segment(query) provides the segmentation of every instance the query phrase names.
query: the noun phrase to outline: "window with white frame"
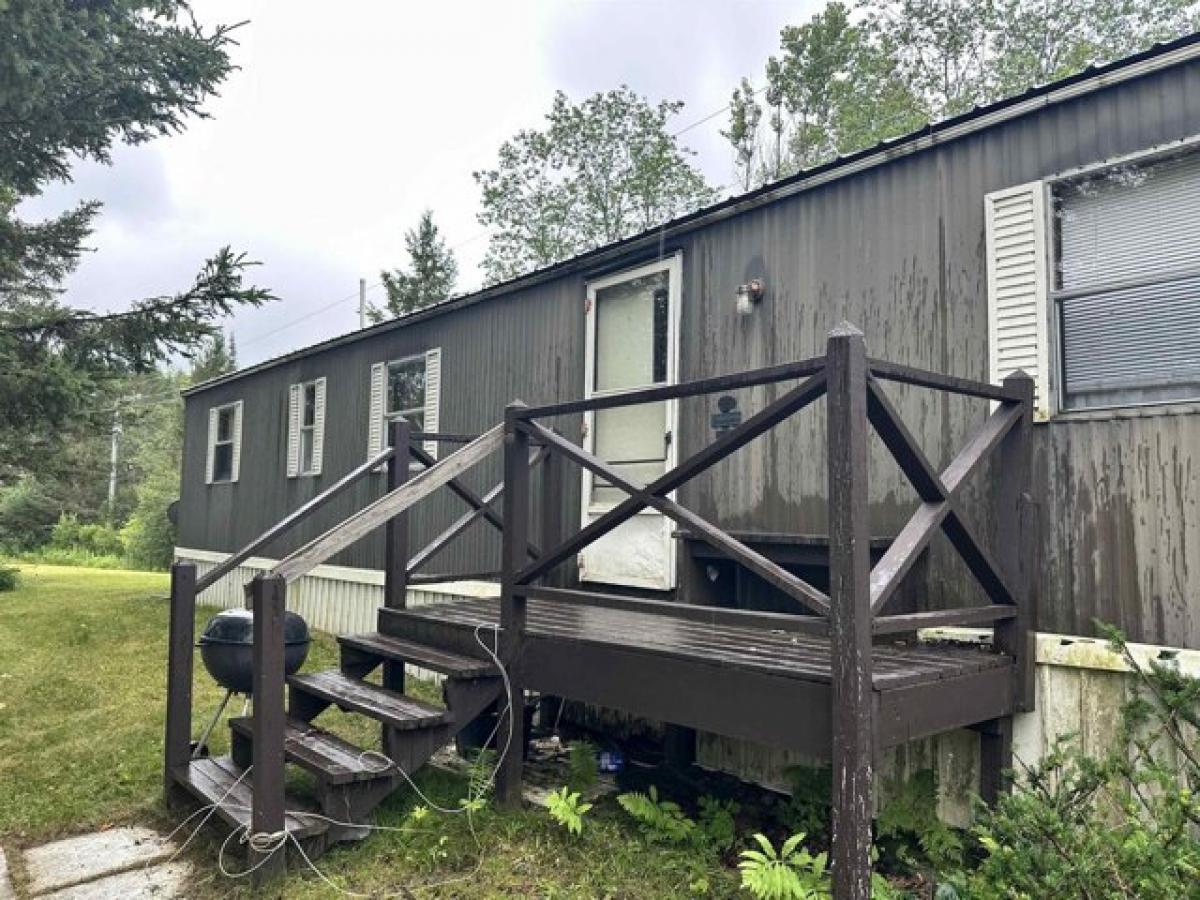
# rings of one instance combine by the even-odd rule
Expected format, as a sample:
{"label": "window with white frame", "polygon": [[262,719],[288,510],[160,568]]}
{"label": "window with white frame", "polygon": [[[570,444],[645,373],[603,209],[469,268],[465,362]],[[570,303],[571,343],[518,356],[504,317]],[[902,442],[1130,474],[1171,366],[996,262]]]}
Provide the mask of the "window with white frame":
{"label": "window with white frame", "polygon": [[1059,335],[1060,408],[1068,410],[1200,400],[1200,152],[1194,151],[1121,164],[1055,183],[1052,190],[1055,255],[1051,297]]}
{"label": "window with white frame", "polygon": [[[371,369],[368,456],[376,456],[387,443],[387,424],[402,417],[409,422],[413,431],[435,432],[439,429],[441,365],[441,348],[433,348],[421,353],[374,364]],[[436,456],[436,443],[425,442],[425,451]]]}
{"label": "window with white frame", "polygon": [[289,398],[288,477],[319,475],[322,471],[325,406],[326,378],[320,378],[312,381],[291,385]]}
{"label": "window with white frame", "polygon": [[240,461],[240,448],[242,425],[242,400],[210,409],[209,414],[207,465],[207,484],[236,482],[238,480]]}

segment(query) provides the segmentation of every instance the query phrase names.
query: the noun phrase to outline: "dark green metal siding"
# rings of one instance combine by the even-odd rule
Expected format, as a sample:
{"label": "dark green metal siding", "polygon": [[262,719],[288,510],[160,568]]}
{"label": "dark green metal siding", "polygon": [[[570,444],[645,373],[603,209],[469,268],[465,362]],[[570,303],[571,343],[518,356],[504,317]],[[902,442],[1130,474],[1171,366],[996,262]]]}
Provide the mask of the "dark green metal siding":
{"label": "dark green metal siding", "polygon": [[[1200,63],[1190,62],[1061,103],[679,235],[661,247],[683,250],[682,377],[691,378],[820,354],[827,330],[844,318],[864,329],[872,355],[960,376],[988,378],[983,205],[984,194],[1200,133]],[[367,377],[370,362],[439,346],[443,349],[442,429],[475,431],[497,421],[512,397],[539,402],[581,395],[584,274],[576,273],[213,387],[189,397],[181,546],[230,551],[310,495],[322,481],[285,479],[284,426],[287,384],[322,374],[329,378],[325,482],[365,458]],[[1200,648],[1200,416],[1194,408],[1159,409],[1060,419],[1035,427],[1043,558],[1040,628],[1089,633],[1093,615],[1118,623],[1136,639]],[[725,527],[802,532],[824,530],[825,465],[822,411],[814,408],[685,489],[683,502]],[[935,462],[945,464],[987,410],[979,403],[913,389],[890,390],[912,430]],[[202,484],[207,407],[233,399],[246,400],[241,482],[233,487]],[[872,458],[871,493],[876,533],[894,532],[909,514],[915,498],[882,450]],[[970,589],[965,572],[936,547],[926,592],[929,607],[961,602]],[[712,438],[708,423],[716,398],[684,400],[680,451],[687,455]],[[472,571],[495,564],[497,541],[478,527],[442,564]],[[753,317],[735,315],[735,287],[754,276],[766,280],[767,296]],[[418,538],[428,537],[462,507],[436,500],[418,513]],[[378,566],[381,552],[376,540],[335,560],[348,565]],[[747,415],[778,394],[778,387],[741,392],[739,402]],[[366,499],[365,492],[311,524],[301,538],[311,536]],[[578,495],[573,478],[568,521],[577,521]],[[576,423],[559,423],[575,439]]]}
{"label": "dark green metal siding", "polygon": [[[214,386],[188,398],[185,454],[179,542],[182,547],[227,551],[236,549],[366,458],[370,367],[372,363],[442,347],[441,430],[451,432],[478,432],[499,421],[505,404],[517,396],[533,404],[578,396],[582,391],[583,287],[578,279],[562,282],[385,333]],[[288,385],[320,376],[328,378],[323,475],[290,479],[286,478],[286,426]],[[236,484],[205,485],[203,472],[208,408],[237,398],[245,402],[240,481]],[[278,557],[325,530],[383,491],[384,475],[372,476],[263,554]],[[438,571],[476,571],[498,566],[498,541],[494,529],[479,522],[429,568]],[[413,516],[414,548],[424,544],[467,508],[458,500],[438,496],[419,506]],[[382,539],[375,535],[330,561],[337,565],[382,567]],[[482,490],[500,479],[499,454],[489,466],[471,474],[467,481]]]}

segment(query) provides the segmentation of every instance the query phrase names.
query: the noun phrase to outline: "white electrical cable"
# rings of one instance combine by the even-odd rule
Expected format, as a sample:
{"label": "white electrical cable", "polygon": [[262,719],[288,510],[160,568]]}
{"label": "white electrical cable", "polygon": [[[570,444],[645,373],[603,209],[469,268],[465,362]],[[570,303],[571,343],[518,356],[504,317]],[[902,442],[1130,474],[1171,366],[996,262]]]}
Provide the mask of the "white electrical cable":
{"label": "white electrical cable", "polygon": [[[377,770],[381,773],[394,767],[428,807],[445,814],[466,814],[469,829],[479,854],[475,867],[469,873],[449,879],[403,888],[398,892],[384,895],[357,893],[341,887],[329,878],[310,858],[295,835],[288,828],[272,833],[252,832],[249,825],[233,830],[222,843],[218,855],[218,867],[222,874],[231,879],[245,878],[267,863],[290,840],[307,866],[327,885],[344,896],[366,900],[372,897],[398,897],[410,894],[412,890],[430,890],[472,879],[478,874],[484,862],[483,847],[472,818],[474,802],[494,785],[500,770],[511,748],[516,732],[515,721],[516,711],[511,680],[498,654],[499,629],[496,625],[486,626],[482,623],[475,627],[474,638],[496,666],[503,683],[506,705],[497,718],[497,722],[484,742],[484,748],[496,737],[502,721],[507,718],[508,734],[490,776],[473,797],[469,786],[465,805],[457,809],[444,808],[430,800],[401,766],[379,751],[366,750],[360,757],[376,756],[386,761],[385,768]],[[183,844],[172,856],[172,861],[182,852],[218,808],[246,812],[251,812],[249,807],[225,802],[237,786],[251,772],[252,766],[244,771],[219,800],[200,809],[186,819],[166,838],[167,842],[196,816],[207,811],[206,816]],[[240,872],[230,871],[225,864],[224,856],[230,842],[235,837],[263,857],[252,866]],[[288,814],[295,817],[320,820],[337,826],[374,831],[410,833],[407,828],[340,821],[322,814],[296,811]],[[490,626],[493,631],[493,647],[488,647],[481,637],[481,630]]]}

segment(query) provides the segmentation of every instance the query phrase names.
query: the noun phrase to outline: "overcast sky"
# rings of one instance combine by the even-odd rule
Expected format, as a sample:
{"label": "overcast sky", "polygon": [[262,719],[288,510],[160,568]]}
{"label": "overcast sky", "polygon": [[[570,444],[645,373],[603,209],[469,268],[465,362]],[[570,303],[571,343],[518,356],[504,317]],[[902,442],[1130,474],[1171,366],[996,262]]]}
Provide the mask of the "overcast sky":
{"label": "overcast sky", "polygon": [[[243,366],[357,327],[357,279],[367,277],[370,299],[380,301],[379,270],[403,263],[403,233],[428,206],[460,261],[459,291],[478,288],[486,237],[476,220],[478,192],[470,173],[493,163],[497,146],[521,127],[539,127],[556,88],[576,99],[625,83],[652,99],[681,99],[687,104],[672,127],[682,128],[721,108],[742,74],[760,84],[764,59],[777,50],[780,27],[806,19],[817,7],[815,0],[566,0],[539,2],[244,2],[193,0],[202,23],[250,21],[238,31],[237,70],[207,107],[212,119],[191,122],[186,133],[140,147],[117,149],[111,167],[79,164],[72,184],[53,186],[23,210],[29,217],[56,212],[82,198],[100,199],[105,206],[88,256],[68,283],[68,303],[100,310],[126,307],[132,299],[180,290],[215,249],[227,243],[263,262],[254,279],[282,298],[262,310],[239,313],[232,322]],[[732,182],[732,155],[718,132],[727,122],[723,115],[690,130],[680,140],[698,152],[697,163],[714,186]]]}

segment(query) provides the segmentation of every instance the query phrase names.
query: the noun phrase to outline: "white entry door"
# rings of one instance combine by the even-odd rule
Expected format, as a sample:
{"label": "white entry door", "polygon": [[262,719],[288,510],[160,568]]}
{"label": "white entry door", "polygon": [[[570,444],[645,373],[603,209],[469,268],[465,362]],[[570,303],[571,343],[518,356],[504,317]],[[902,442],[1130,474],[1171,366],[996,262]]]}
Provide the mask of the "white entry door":
{"label": "white entry door", "polygon": [[[591,398],[645,387],[677,383],[681,257],[676,256],[590,282],[587,289],[585,396]],[[609,463],[615,470],[641,484],[649,483],[676,464],[677,401],[671,400],[590,412],[585,415],[584,448]],[[675,544],[672,521],[652,510],[644,510],[583,550],[579,556],[580,578],[586,581],[664,590],[675,587]],[[584,526],[629,496],[584,469],[582,489],[582,519]]]}

